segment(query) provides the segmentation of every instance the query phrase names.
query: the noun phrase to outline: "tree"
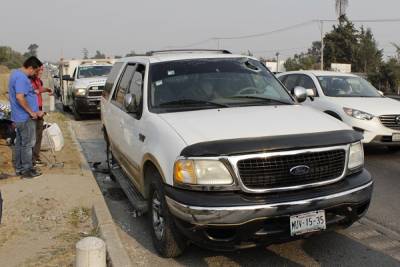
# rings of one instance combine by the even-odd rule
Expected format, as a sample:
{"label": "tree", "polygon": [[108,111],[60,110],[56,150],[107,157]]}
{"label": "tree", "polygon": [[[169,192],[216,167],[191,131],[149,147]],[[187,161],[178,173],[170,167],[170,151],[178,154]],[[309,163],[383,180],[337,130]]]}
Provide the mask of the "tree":
{"label": "tree", "polygon": [[375,87],[384,92],[389,93],[397,93],[400,85],[400,66],[396,58],[391,58],[386,62],[381,64],[378,71],[368,74],[368,78]]}
{"label": "tree", "polygon": [[30,44],[28,47],[28,52],[24,53],[24,57],[27,58],[33,56],[37,57],[38,54],[37,51],[39,47],[38,45],[34,43],[35,44]]}
{"label": "tree", "polygon": [[377,44],[373,36],[371,29],[366,30],[362,26],[358,37],[359,39],[359,43],[354,64],[354,69],[359,72],[369,73],[378,71],[379,67],[382,63],[383,51],[377,48]]}
{"label": "tree", "polygon": [[11,47],[1,46],[0,49],[0,65],[4,65],[8,67],[10,69],[18,68],[21,67],[25,59],[23,55],[22,54],[11,49]]}
{"label": "tree", "polygon": [[346,14],[346,10],[348,6],[349,2],[348,0],[335,0],[335,5],[336,13],[340,22],[345,19]]}
{"label": "tree", "polygon": [[83,54],[83,59],[88,59],[89,57],[89,52],[87,48],[83,48],[82,52]]}
{"label": "tree", "polygon": [[98,50],[96,50],[96,54],[91,58],[94,59],[104,59],[106,58],[105,54],[103,54]]}
{"label": "tree", "polygon": [[300,70],[315,69],[319,69],[320,67],[321,42],[317,41],[314,41],[311,46],[306,53],[295,54],[293,58],[288,58],[285,63],[284,65],[286,70],[289,71]]}
{"label": "tree", "polygon": [[324,62],[326,66],[330,66],[332,62],[333,63],[345,63],[350,64],[354,63],[357,52],[358,38],[358,32],[353,23],[352,23],[344,16],[343,22],[336,26],[336,25],[333,26],[333,30],[325,35],[324,40],[325,45],[324,50]]}
{"label": "tree", "polygon": [[396,51],[396,57],[398,62],[400,63],[400,45],[397,44],[392,42],[391,44],[395,47]]}

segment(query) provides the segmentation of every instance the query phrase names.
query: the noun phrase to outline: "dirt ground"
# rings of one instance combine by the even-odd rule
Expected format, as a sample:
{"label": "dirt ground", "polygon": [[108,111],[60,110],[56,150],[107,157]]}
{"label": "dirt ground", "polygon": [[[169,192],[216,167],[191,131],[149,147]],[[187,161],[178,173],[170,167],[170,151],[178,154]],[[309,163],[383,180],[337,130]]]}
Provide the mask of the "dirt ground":
{"label": "dirt ground", "polygon": [[97,235],[97,230],[93,228],[91,213],[94,190],[89,178],[85,176],[81,165],[79,151],[73,141],[67,118],[60,113],[55,112],[47,116],[45,121],[52,122],[57,122],[63,132],[65,145],[63,149],[55,154],[55,159],[49,151],[42,153],[42,159],[50,165],[56,161],[65,163],[63,168],[54,168],[46,167],[40,168],[44,175],[34,179],[22,179],[16,176],[12,164],[12,152],[11,147],[7,146],[5,140],[0,140],[0,188],[4,201],[2,222],[0,226],[0,266],[73,266],[75,247],[75,243],[84,236]]}

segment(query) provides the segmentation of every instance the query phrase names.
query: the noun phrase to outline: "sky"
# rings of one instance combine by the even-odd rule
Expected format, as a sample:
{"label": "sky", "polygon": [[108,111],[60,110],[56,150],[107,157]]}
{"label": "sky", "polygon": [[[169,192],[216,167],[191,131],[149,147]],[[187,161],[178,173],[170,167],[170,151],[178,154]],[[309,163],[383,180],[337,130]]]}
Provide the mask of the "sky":
{"label": "sky", "polygon": [[[25,52],[30,43],[39,44],[39,57],[44,60],[56,61],[61,58],[81,58],[83,48],[87,48],[91,57],[97,49],[108,55],[124,55],[133,50],[138,53],[174,47],[181,48],[214,37],[240,36],[272,31],[316,19],[336,19],[334,0],[248,0],[244,1],[226,0],[203,0],[199,1],[187,0],[77,0],[60,1],[40,0],[34,1],[17,0],[13,1],[2,1],[0,15],[0,45],[7,45],[20,52]],[[256,55],[271,58],[278,52],[285,58],[299,52],[307,50],[313,40],[320,40],[320,29],[318,23],[312,23],[302,27],[266,36],[239,40],[208,41],[186,48],[224,48],[238,53],[250,50]],[[400,0],[349,0],[348,17],[353,20],[399,18]],[[394,55],[395,50],[391,42],[400,44],[399,21],[389,23],[364,23],[365,26],[371,28],[380,47],[384,49],[386,57]],[[332,23],[325,23],[324,28],[325,32],[331,29]]]}

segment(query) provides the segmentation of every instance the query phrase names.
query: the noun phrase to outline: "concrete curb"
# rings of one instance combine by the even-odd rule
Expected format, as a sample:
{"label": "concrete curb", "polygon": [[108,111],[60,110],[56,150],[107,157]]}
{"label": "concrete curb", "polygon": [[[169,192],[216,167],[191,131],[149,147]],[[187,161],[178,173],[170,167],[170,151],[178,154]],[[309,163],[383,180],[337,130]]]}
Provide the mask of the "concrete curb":
{"label": "concrete curb", "polygon": [[366,217],[365,217],[360,220],[360,223],[370,227],[377,230],[379,232],[395,240],[400,241],[400,233],[381,225],[374,221]]}
{"label": "concrete curb", "polygon": [[85,176],[90,177],[92,182],[96,184],[95,188],[97,189],[95,202],[92,208],[94,225],[98,228],[101,238],[105,241],[108,259],[110,260],[112,266],[117,267],[129,267],[134,266],[131,261],[129,256],[124,247],[118,234],[117,229],[113,220],[110,212],[96,180],[91,171],[91,169],[83,153],[82,147],[77,139],[71,122],[68,122],[68,127],[71,134],[71,138],[78,149],[80,156],[80,160],[82,175]]}

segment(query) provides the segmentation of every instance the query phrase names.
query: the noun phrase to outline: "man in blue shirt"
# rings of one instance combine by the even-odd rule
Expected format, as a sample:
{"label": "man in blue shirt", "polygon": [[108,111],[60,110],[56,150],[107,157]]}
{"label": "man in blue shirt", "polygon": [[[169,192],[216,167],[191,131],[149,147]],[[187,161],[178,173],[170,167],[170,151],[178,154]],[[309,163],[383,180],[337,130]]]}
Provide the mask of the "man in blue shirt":
{"label": "man in blue shirt", "polygon": [[15,154],[15,166],[17,175],[20,175],[24,178],[32,178],[42,175],[37,170],[33,168],[32,159],[32,150],[35,144],[36,139],[35,134],[36,128],[36,124],[34,120],[43,117],[44,113],[39,110],[37,97],[33,89],[30,81],[28,77],[34,75],[42,65],[41,61],[35,57],[29,57],[24,63],[22,68],[13,72],[10,77],[9,84],[9,97],[11,108],[11,120],[15,123],[16,127]]}

